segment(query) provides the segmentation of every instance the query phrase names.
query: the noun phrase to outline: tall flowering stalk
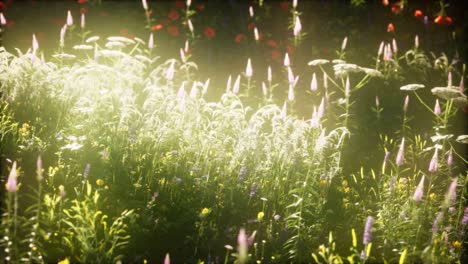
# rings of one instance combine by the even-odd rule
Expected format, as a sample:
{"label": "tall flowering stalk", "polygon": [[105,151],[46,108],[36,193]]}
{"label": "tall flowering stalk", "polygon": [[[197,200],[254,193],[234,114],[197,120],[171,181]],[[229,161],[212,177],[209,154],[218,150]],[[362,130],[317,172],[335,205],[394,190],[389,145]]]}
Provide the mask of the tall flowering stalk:
{"label": "tall flowering stalk", "polygon": [[415,191],[413,196],[413,200],[417,202],[421,202],[422,200],[424,189],[424,185],[425,175],[423,175]]}
{"label": "tall flowering stalk", "polygon": [[374,217],[370,216],[368,216],[365,227],[363,237],[363,244],[367,246],[370,242],[371,244],[372,236],[372,228],[374,221]]}

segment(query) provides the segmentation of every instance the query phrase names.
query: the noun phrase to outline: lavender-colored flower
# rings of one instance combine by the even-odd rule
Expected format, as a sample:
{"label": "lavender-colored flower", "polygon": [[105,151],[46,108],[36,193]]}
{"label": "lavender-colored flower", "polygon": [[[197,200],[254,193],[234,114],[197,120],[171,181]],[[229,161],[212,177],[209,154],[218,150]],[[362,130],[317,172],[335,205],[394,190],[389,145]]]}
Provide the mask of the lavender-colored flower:
{"label": "lavender-colored flower", "polygon": [[364,232],[363,237],[363,244],[366,245],[370,243],[372,239],[372,226],[374,222],[374,218],[372,216],[368,216],[366,223]]}
{"label": "lavender-colored flower", "polygon": [[241,263],[243,263],[247,260],[248,256],[248,239],[244,228],[240,229],[237,240],[238,244],[238,257]]}
{"label": "lavender-colored flower", "polygon": [[151,33],[149,39],[148,43],[148,47],[149,49],[153,49],[154,47],[154,38],[153,33]]}
{"label": "lavender-colored flower", "polygon": [[436,217],[433,223],[432,228],[432,234],[435,235],[436,235],[438,227],[438,225],[442,220],[444,215],[443,212],[439,212]]}
{"label": "lavender-colored flower", "polygon": [[393,38],[392,43],[392,48],[394,53],[397,53],[398,52],[398,48],[397,43],[395,39],[396,38]]}
{"label": "lavender-colored flower", "polygon": [[258,183],[254,183],[251,187],[250,192],[250,198],[251,198],[256,194],[258,187]]}
{"label": "lavender-colored flower", "polygon": [[73,18],[71,14],[71,12],[72,11],[68,10],[67,15],[66,23],[69,27],[73,25]]}
{"label": "lavender-colored flower", "polygon": [[9,192],[16,192],[17,190],[17,176],[16,161],[14,162],[8,178],[6,185],[6,190]]}
{"label": "lavender-colored flower", "polygon": [[453,156],[452,149],[450,149],[447,155],[447,166],[449,166],[449,167],[453,165]]}
{"label": "lavender-colored flower", "polygon": [[288,99],[289,101],[293,101],[295,97],[294,94],[294,89],[293,85],[289,85],[288,95]]}
{"label": "lavender-colored flower", "polygon": [[364,250],[361,250],[361,252],[360,256],[361,260],[363,260],[367,259],[367,258],[366,254]]}
{"label": "lavender-colored flower", "polygon": [[81,21],[80,19],[81,24],[80,22],[81,29],[84,29],[85,27],[85,23],[86,25],[85,20],[85,13],[82,13],[81,16]]}
{"label": "lavender-colored flower", "polygon": [[448,208],[448,212],[451,214],[455,214],[456,212],[456,208],[452,206]]}
{"label": "lavender-colored flower", "polygon": [[234,94],[238,94],[240,89],[240,75],[238,75],[234,83],[233,88],[233,92]]}
{"label": "lavender-colored flower", "polygon": [[312,77],[311,84],[311,91],[316,91],[318,87],[317,82],[316,75],[314,72]]}
{"label": "lavender-colored flower", "polygon": [[280,219],[280,215],[276,214],[275,214],[273,218],[274,218],[275,221],[278,221]]}
{"label": "lavender-colored flower", "polygon": [[89,174],[90,170],[90,165],[91,164],[87,163],[84,170],[83,175],[84,181],[86,180]]}
{"label": "lavender-colored flower", "polygon": [[394,188],[395,180],[396,182],[396,178],[397,177],[393,176],[392,177],[389,184],[389,192],[392,192]]}
{"label": "lavender-colored flower", "polygon": [[384,49],[384,44],[383,40],[380,44],[378,51],[378,56],[376,57],[380,57],[380,54],[381,56]]}
{"label": "lavender-colored flower", "polygon": [[164,260],[164,264],[170,264],[170,257],[169,253],[167,253]]}
{"label": "lavender-colored flower", "polygon": [[383,170],[385,170],[387,164],[390,157],[390,154],[392,154],[388,151],[386,151],[384,158],[383,164],[382,168],[383,166]]}
{"label": "lavender-colored flower", "polygon": [[242,166],[239,171],[239,180],[242,181],[244,180],[247,173],[247,168],[244,166]]}
{"label": "lavender-colored flower", "polygon": [[36,169],[37,177],[38,181],[41,181],[43,177],[42,178],[43,172],[43,165],[41,156],[39,155],[36,163],[37,171]]}
{"label": "lavender-colored flower", "polygon": [[423,175],[414,193],[413,198],[414,201],[418,202],[422,201],[423,194],[424,188],[424,183],[425,175]]}
{"label": "lavender-colored flower", "polygon": [[404,157],[404,139],[403,137],[400,145],[399,150],[397,154],[396,161],[396,165],[399,166],[403,165],[404,163],[405,158]]}
{"label": "lavender-colored flower", "polygon": [[7,23],[6,19],[3,13],[1,11],[0,14],[0,25],[5,26]]}
{"label": "lavender-colored flower", "polygon": [[441,113],[441,108],[439,102],[439,101],[437,98],[436,101],[434,108],[434,114],[436,115],[440,115]]}
{"label": "lavender-colored flower", "polygon": [[249,57],[248,59],[245,73],[247,78],[248,78],[252,77],[253,73],[252,64],[251,65],[251,60]]}
{"label": "lavender-colored flower", "polygon": [[436,147],[433,157],[431,159],[429,166],[428,171],[433,173],[437,171],[438,169],[438,150]]}
{"label": "lavender-colored flower", "polygon": [[425,26],[427,27],[429,24],[429,20],[428,16],[424,16],[424,20],[423,21]]}
{"label": "lavender-colored flower", "polygon": [[464,212],[463,219],[462,217],[461,224],[462,226],[466,226],[468,223],[468,207],[465,207]]}
{"label": "lavender-colored flower", "polygon": [[446,197],[444,204],[447,206],[455,202],[456,198],[456,194],[457,182],[458,178],[455,178],[451,183],[449,187],[447,192]]}

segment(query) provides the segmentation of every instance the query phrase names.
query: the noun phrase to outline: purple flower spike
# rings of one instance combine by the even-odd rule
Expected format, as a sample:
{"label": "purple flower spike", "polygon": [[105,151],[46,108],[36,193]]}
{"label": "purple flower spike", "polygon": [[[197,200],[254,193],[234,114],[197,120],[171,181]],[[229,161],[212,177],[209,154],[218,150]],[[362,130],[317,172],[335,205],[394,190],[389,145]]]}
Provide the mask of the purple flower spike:
{"label": "purple flower spike", "polygon": [[425,176],[423,175],[417,187],[413,196],[413,200],[417,202],[423,201],[422,200],[424,188],[424,182]]}
{"label": "purple flower spike", "polygon": [[372,216],[368,216],[365,227],[363,238],[363,244],[366,245],[370,243],[372,238],[372,226],[374,222],[374,218]]}
{"label": "purple flower spike", "polygon": [[404,138],[403,138],[400,145],[399,150],[397,154],[396,161],[396,165],[399,166],[400,166],[404,164]]}

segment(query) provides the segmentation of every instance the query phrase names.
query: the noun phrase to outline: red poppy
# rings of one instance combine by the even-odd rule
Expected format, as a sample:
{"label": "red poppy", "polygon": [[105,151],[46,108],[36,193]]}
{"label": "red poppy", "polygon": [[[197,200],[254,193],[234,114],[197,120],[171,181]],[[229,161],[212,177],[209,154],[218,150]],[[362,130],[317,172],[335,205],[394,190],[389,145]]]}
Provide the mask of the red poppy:
{"label": "red poppy", "polygon": [[211,39],[215,37],[216,34],[215,29],[214,29],[211,27],[207,27],[206,29],[205,27],[204,34],[205,36]]}
{"label": "red poppy", "polygon": [[277,43],[273,40],[269,39],[267,42],[267,45],[272,48],[276,48],[278,47]]}
{"label": "red poppy", "polygon": [[87,0],[78,0],[78,4],[83,4],[87,3]]}
{"label": "red poppy", "polygon": [[168,14],[169,20],[170,18],[173,22],[174,21],[178,20],[180,16],[178,12],[175,10],[171,9]]}
{"label": "red poppy", "polygon": [[203,4],[198,4],[196,7],[197,10],[201,11],[205,10],[205,5]]}
{"label": "red poppy", "polygon": [[171,25],[167,27],[167,31],[170,35],[175,36],[179,36],[180,32],[179,34],[179,30],[177,26]]}
{"label": "red poppy", "polygon": [[279,51],[280,50],[275,49],[271,51],[271,55],[272,59],[276,60],[280,59],[280,55],[281,55]]}
{"label": "red poppy", "polygon": [[247,26],[248,31],[249,30],[253,30],[255,26],[254,22],[250,22]]}
{"label": "red poppy", "polygon": [[243,40],[245,39],[245,35],[241,33],[240,33],[236,35],[234,41],[235,39],[235,42],[239,43]]}
{"label": "red poppy", "polygon": [[281,2],[280,3],[280,7],[281,9],[286,11],[289,10],[289,2],[285,1]]}
{"label": "red poppy", "polygon": [[389,23],[387,27],[387,32],[394,32],[394,25],[391,23]]}
{"label": "red poppy", "polygon": [[151,28],[152,31],[157,31],[163,28],[163,25],[159,24],[155,24],[157,25],[153,25]]}
{"label": "red poppy", "polygon": [[382,0],[382,5],[384,6],[388,6],[389,5],[389,1],[387,0]]}
{"label": "red poppy", "polygon": [[87,9],[83,7],[84,8],[80,8],[80,13],[82,14],[86,14],[87,13]]}
{"label": "red poppy", "polygon": [[396,14],[401,12],[402,10],[402,6],[400,2],[396,2],[396,3],[392,5],[391,10],[393,13],[397,13]]}
{"label": "red poppy", "polygon": [[453,21],[451,17],[446,16],[442,16],[440,15],[436,17],[434,21],[437,25],[438,24],[442,25],[447,26],[451,24],[452,24]]}
{"label": "red poppy", "polygon": [[424,16],[423,12],[420,10],[415,10],[414,15],[416,18],[423,18]]}
{"label": "red poppy", "polygon": [[184,9],[185,7],[185,2],[180,0],[177,0],[175,3],[176,8],[180,9]]}

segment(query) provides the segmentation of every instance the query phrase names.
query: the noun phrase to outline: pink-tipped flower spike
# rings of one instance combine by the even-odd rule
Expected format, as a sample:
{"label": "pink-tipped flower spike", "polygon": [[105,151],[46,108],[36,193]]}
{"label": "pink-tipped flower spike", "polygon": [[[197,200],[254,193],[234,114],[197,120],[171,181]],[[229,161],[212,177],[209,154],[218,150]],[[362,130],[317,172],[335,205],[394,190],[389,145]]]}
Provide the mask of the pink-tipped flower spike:
{"label": "pink-tipped flower spike", "polygon": [[316,91],[318,87],[317,82],[316,75],[314,72],[312,77],[311,84],[311,91]]}
{"label": "pink-tipped flower spike", "polygon": [[450,71],[448,74],[448,82],[447,87],[450,88],[452,87],[452,74]]}
{"label": "pink-tipped flower spike", "polygon": [[249,13],[250,17],[252,17],[253,19],[254,15],[254,11],[252,6],[250,6],[249,9]]}
{"label": "pink-tipped flower spike", "polygon": [[249,58],[247,62],[246,70],[245,74],[246,72],[246,77],[249,78],[251,78],[253,74],[252,64],[251,63],[251,59]]}
{"label": "pink-tipped flower spike", "polygon": [[268,92],[267,87],[265,83],[266,82],[262,82],[262,92],[265,97],[267,96]]}
{"label": "pink-tipped flower spike", "polygon": [[293,31],[294,36],[297,37],[298,37],[299,34],[302,29],[302,26],[300,21],[299,16],[296,16],[295,23]]}
{"label": "pink-tipped flower spike", "polygon": [[37,166],[36,172],[37,176],[37,180],[40,181],[43,179],[43,165],[41,156],[39,154],[36,164],[36,168]]}
{"label": "pink-tipped flower spike", "polygon": [[260,37],[259,39],[259,32],[256,26],[254,29],[254,39],[257,41],[259,41]]}
{"label": "pink-tipped flower spike", "polygon": [[451,183],[448,189],[444,203],[444,204],[447,208],[449,206],[456,201],[456,194],[457,182],[458,178],[455,178]]}
{"label": "pink-tipped flower spike", "polygon": [[365,245],[369,245],[367,244],[371,243],[372,237],[372,227],[374,222],[374,218],[372,216],[368,216],[368,218],[367,218],[364,232],[363,237],[363,244]]}
{"label": "pink-tipped flower spike", "polygon": [[73,18],[71,14],[71,11],[69,10],[68,9],[66,22],[67,26],[72,26],[73,24]]}
{"label": "pink-tipped flower spike", "polygon": [[170,257],[169,253],[167,253],[164,260],[164,264],[170,264]]}
{"label": "pink-tipped flower spike", "polygon": [[419,37],[420,36],[416,35],[414,40],[414,44],[416,49],[419,48]]}
{"label": "pink-tipped flower spike", "polygon": [[288,95],[288,100],[290,101],[294,101],[295,96],[294,95],[294,87],[291,83],[289,86]]}
{"label": "pink-tipped flower spike", "polygon": [[292,5],[295,10],[297,8],[298,0],[293,0],[293,5]]}
{"label": "pink-tipped flower spike", "polygon": [[257,231],[255,230],[247,239],[248,246],[250,246],[254,243]]}
{"label": "pink-tipped flower spike", "polygon": [[267,79],[270,84],[272,81],[272,71],[270,66],[268,66],[267,73]]}
{"label": "pink-tipped flower spike", "polygon": [[406,113],[408,109],[409,101],[409,95],[406,95],[404,102],[403,109],[404,112]]}
{"label": "pink-tipped flower spike", "polygon": [[322,97],[321,102],[318,108],[317,115],[320,120],[323,117],[325,108],[325,99],[326,98]]}
{"label": "pink-tipped flower spike", "polygon": [[453,156],[452,149],[450,149],[447,155],[447,166],[451,167],[453,164]]}
{"label": "pink-tipped flower spike", "polygon": [[414,201],[418,202],[422,201],[423,194],[424,190],[424,185],[425,175],[423,175],[414,193],[413,198]]}
{"label": "pink-tipped flower spike", "polygon": [[377,108],[381,107],[380,106],[380,101],[378,95],[376,95],[375,100],[376,109]]}
{"label": "pink-tipped flower spike", "polygon": [[231,87],[232,77],[233,76],[229,75],[226,86],[226,93],[230,92],[231,91]]}
{"label": "pink-tipped flower spike", "polygon": [[148,7],[147,0],[142,0],[142,5],[144,9],[144,10],[148,10]]}
{"label": "pink-tipped flower spike", "polygon": [[287,106],[286,101],[285,101],[282,108],[280,116],[282,119],[285,119],[287,115]]}
{"label": "pink-tipped flower spike", "polygon": [[82,30],[86,29],[85,28],[85,13],[81,13],[81,21],[80,25]]}
{"label": "pink-tipped flower spike", "polygon": [[183,81],[180,88],[179,89],[176,96],[178,100],[183,100],[185,97],[186,92],[185,89],[185,81]]}
{"label": "pink-tipped flower spike", "polygon": [[246,262],[248,258],[248,239],[244,229],[242,227],[239,232],[237,240],[238,246],[238,259],[240,263],[246,263]]}
{"label": "pink-tipped flower spike", "polygon": [[7,23],[6,19],[3,13],[1,11],[0,14],[0,25],[5,26]]}
{"label": "pink-tipped flower spike", "polygon": [[194,30],[194,29],[191,19],[188,19],[187,22],[188,27],[190,31],[192,34],[193,36]]}
{"label": "pink-tipped flower spike", "polygon": [[238,94],[240,89],[240,75],[238,75],[234,83],[233,89],[233,93],[236,94]]}
{"label": "pink-tipped flower spike", "polygon": [[384,44],[383,40],[380,44],[378,51],[378,56],[379,58],[382,54],[384,50]]}
{"label": "pink-tipped flower spike", "polygon": [[393,53],[397,53],[398,51],[397,43],[395,38],[393,38],[392,41],[392,45]]}
{"label": "pink-tipped flower spike", "polygon": [[39,45],[36,37],[34,33],[32,39],[32,45],[33,53],[35,54],[39,47]]}
{"label": "pink-tipped flower spike", "polygon": [[203,87],[202,92],[202,96],[203,96],[207,93],[210,82],[210,79],[207,79],[204,84]]}
{"label": "pink-tipped flower spike", "polygon": [[288,81],[290,85],[294,84],[295,79],[291,68],[292,67],[288,67]]}
{"label": "pink-tipped flower spike", "polygon": [[465,91],[464,86],[464,78],[462,77],[460,81],[459,87],[459,91],[462,93],[464,93],[464,89]]}
{"label": "pink-tipped flower spike", "polygon": [[194,99],[196,98],[198,93],[197,86],[197,82],[193,82],[193,84],[189,95],[190,97],[190,98]]}
{"label": "pink-tipped flower spike", "polygon": [[66,23],[61,29],[60,34],[60,39],[59,44],[60,42],[60,47],[62,47],[63,49],[64,45],[65,38],[67,27]]}
{"label": "pink-tipped flower spike", "polygon": [[14,162],[8,178],[6,185],[6,190],[9,192],[16,192],[17,190],[17,176],[16,161]]}
{"label": "pink-tipped flower spike", "polygon": [[310,121],[310,127],[313,128],[318,128],[319,126],[319,120],[316,106],[314,106],[314,107],[311,120]]}
{"label": "pink-tipped flower spike", "polygon": [[154,37],[152,32],[149,37],[148,43],[148,47],[149,49],[153,49],[154,47]]}
{"label": "pink-tipped flower spike", "polygon": [[428,171],[433,173],[437,171],[438,169],[438,149],[436,148],[432,158],[431,159],[429,166]]}
{"label": "pink-tipped flower spike", "polygon": [[289,67],[290,65],[290,59],[288,53],[286,53],[284,59],[283,64],[285,67]]}
{"label": "pink-tipped flower spike", "polygon": [[174,76],[175,68],[174,70],[175,66],[175,60],[172,60],[172,61],[169,67],[166,71],[166,80],[171,81],[173,80]]}
{"label": "pink-tipped flower spike", "polygon": [[441,113],[441,108],[439,102],[439,101],[437,98],[436,101],[434,108],[434,114],[436,115],[440,115]]}
{"label": "pink-tipped flower spike", "polygon": [[323,74],[323,85],[326,91],[328,88],[328,76],[325,71]]}
{"label": "pink-tipped flower spike", "polygon": [[345,86],[345,96],[347,99],[350,95],[350,83],[349,76],[347,76]]}
{"label": "pink-tipped flower spike", "polygon": [[397,154],[396,161],[396,165],[399,166],[403,165],[404,163],[405,158],[404,157],[404,144],[405,140],[403,137]]}
{"label": "pink-tipped flower spike", "polygon": [[342,52],[346,49],[348,37],[345,37],[342,42],[341,50]]}
{"label": "pink-tipped flower spike", "polygon": [[192,0],[191,2],[191,0],[187,0],[186,3],[187,9],[190,8]]}

